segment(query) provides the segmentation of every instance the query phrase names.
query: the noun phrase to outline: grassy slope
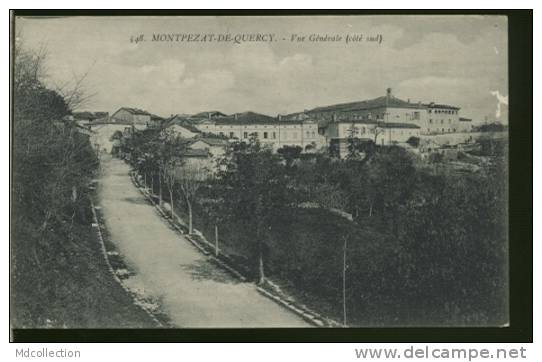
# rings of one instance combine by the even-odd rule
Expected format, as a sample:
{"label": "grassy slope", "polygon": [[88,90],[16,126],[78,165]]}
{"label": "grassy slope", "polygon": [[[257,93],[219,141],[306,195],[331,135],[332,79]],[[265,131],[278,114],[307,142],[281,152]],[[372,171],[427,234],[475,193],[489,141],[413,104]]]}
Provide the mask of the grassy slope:
{"label": "grassy slope", "polygon": [[[12,269],[12,327],[17,328],[40,328],[44,327],[63,328],[151,328],[156,326],[146,313],[133,304],[132,297],[126,293],[109,272],[102,254],[96,231],[89,226],[79,230],[77,243],[64,242],[64,251],[53,256],[44,257],[43,267],[27,266],[31,263],[22,263],[26,270],[19,270],[16,274]],[[25,238],[30,241],[36,237],[29,232],[23,232],[18,234],[12,245],[12,253],[17,253],[17,243]],[[18,253],[28,259],[27,253]]]}

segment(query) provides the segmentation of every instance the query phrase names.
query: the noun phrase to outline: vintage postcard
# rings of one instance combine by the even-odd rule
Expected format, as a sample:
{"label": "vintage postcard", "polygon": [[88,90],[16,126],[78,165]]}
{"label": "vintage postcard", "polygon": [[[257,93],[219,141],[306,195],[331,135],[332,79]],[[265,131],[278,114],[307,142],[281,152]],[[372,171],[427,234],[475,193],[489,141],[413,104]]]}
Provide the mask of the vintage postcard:
{"label": "vintage postcard", "polygon": [[508,159],[508,29],[507,16],[453,15],[385,15],[223,16],[94,16],[36,17],[14,16],[12,55],[12,156],[11,324],[13,328],[166,328],[491,327],[509,326]]}

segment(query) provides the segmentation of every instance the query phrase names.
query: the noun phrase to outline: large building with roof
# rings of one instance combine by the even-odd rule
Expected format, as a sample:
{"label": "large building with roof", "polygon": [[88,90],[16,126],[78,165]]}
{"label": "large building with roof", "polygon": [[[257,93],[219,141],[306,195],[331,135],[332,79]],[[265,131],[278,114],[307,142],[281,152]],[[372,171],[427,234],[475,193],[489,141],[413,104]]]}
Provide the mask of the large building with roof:
{"label": "large building with roof", "polygon": [[419,127],[420,134],[426,135],[433,134],[454,133],[464,129],[459,122],[459,107],[444,104],[413,102],[403,100],[393,96],[391,88],[387,88],[386,95],[369,100],[339,104],[328,106],[315,108],[304,112],[309,116],[319,122],[321,128],[325,128],[329,123],[338,121],[355,122],[371,122],[394,123],[413,124]]}
{"label": "large building with roof", "polygon": [[324,137],[326,143],[336,150],[342,158],[347,154],[348,138],[355,138],[369,140],[379,145],[406,144],[409,138],[430,135],[436,135],[463,132],[468,129],[465,119],[459,117],[459,107],[444,104],[412,102],[393,97],[391,88],[387,88],[386,95],[369,100],[339,104],[317,108],[288,116],[292,119],[299,119],[306,117],[319,123],[320,132]]}
{"label": "large building with roof", "polygon": [[299,120],[286,119],[280,116],[273,117],[253,112],[245,112],[226,116],[218,117],[206,119],[195,126],[204,133],[211,133],[230,138],[234,138],[247,141],[253,135],[257,137],[261,143],[270,145],[275,150],[285,146],[299,146],[305,149],[314,148],[318,148],[324,145],[324,139],[318,132],[318,123],[309,119]]}

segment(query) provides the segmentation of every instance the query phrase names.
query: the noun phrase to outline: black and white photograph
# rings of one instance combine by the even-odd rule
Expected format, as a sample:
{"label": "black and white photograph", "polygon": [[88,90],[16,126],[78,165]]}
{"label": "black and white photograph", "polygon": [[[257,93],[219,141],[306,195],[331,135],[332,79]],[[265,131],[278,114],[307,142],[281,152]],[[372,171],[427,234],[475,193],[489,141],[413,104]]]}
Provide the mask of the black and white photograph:
{"label": "black and white photograph", "polygon": [[505,15],[369,14],[336,15],[62,16],[12,16],[12,42],[10,324],[13,329],[192,329],[467,327],[510,327],[509,202],[509,68],[508,19]]}

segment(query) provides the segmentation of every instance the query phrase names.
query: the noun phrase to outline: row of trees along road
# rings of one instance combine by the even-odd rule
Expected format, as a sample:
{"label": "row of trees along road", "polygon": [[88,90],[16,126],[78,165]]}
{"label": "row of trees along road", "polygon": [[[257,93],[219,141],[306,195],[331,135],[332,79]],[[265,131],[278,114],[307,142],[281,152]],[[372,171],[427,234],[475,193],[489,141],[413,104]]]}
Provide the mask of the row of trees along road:
{"label": "row of trees along road", "polygon": [[[301,154],[301,148],[287,147],[275,153],[252,137],[248,143],[234,142],[218,163],[217,172],[208,177],[187,168],[182,156],[187,144],[155,129],[137,132],[125,142],[124,151],[150,186],[161,191],[163,182],[167,184],[170,202],[181,207],[171,209],[187,217],[192,231],[192,223],[210,239],[217,238],[217,225],[220,229],[220,249],[234,257],[262,284],[268,276],[278,281],[299,299],[340,320],[347,309],[350,325],[452,325],[501,324],[507,321],[507,188],[506,149],[487,157],[492,161],[477,172],[459,173],[445,163],[434,164],[418,159],[400,147],[379,147],[373,144],[351,144],[349,158],[341,160],[322,154]],[[353,223],[338,214],[338,210],[353,214]],[[169,158],[175,152],[174,162]]]}

